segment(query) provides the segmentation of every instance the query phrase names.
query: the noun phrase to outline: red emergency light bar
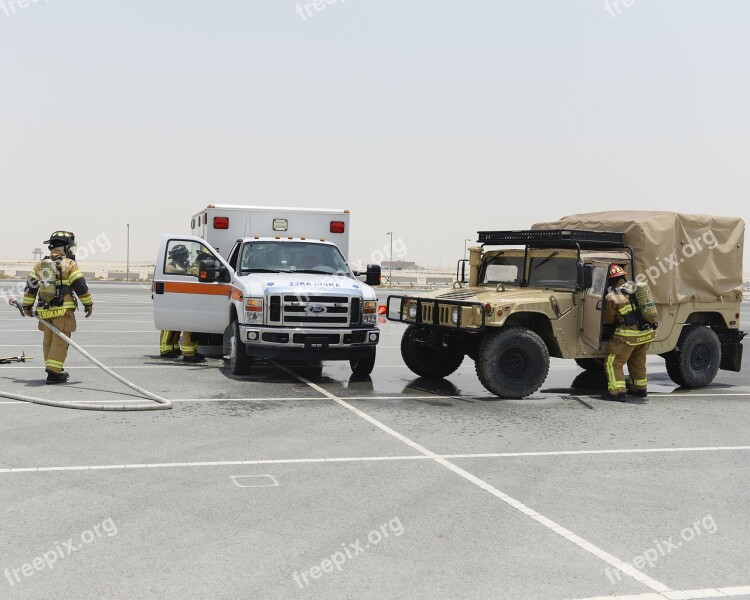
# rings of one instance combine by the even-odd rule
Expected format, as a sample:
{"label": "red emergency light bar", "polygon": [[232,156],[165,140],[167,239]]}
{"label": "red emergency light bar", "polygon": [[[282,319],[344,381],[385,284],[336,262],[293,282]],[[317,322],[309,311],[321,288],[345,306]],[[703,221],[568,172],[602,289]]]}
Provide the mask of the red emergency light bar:
{"label": "red emergency light bar", "polygon": [[345,221],[330,221],[330,233],[345,233]]}
{"label": "red emergency light bar", "polygon": [[214,229],[224,230],[229,229],[229,217],[214,217],[213,221],[213,225]]}

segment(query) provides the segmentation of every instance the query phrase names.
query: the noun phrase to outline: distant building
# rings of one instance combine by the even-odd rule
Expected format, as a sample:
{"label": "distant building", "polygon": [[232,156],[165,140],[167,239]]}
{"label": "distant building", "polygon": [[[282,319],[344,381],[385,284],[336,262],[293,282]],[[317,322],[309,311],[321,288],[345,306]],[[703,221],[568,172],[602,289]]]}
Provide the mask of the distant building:
{"label": "distant building", "polygon": [[397,261],[383,261],[381,264],[381,268],[386,269],[390,268],[396,270],[414,270],[418,269],[417,263],[413,262],[399,260]]}

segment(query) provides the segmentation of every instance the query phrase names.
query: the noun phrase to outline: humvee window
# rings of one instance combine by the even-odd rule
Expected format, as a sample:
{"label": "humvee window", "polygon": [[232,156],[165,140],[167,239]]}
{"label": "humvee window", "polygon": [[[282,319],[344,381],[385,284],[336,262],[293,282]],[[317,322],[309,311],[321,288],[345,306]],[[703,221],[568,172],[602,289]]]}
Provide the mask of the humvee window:
{"label": "humvee window", "polygon": [[531,265],[529,277],[528,286],[533,287],[563,289],[575,289],[577,285],[577,262],[575,258],[566,258],[548,257],[535,257],[531,259]]}
{"label": "humvee window", "polygon": [[501,283],[513,285],[520,285],[523,272],[524,257],[498,256],[487,262],[484,269],[483,283],[490,284],[494,284]]}

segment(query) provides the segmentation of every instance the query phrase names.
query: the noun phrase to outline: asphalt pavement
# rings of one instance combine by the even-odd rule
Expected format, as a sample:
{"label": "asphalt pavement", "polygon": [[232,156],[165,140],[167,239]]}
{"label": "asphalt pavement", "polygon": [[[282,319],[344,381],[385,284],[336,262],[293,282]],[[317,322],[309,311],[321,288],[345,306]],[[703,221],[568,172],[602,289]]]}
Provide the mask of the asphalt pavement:
{"label": "asphalt pavement", "polygon": [[[175,402],[172,411],[111,413],[58,409],[0,399],[0,599],[83,599],[428,598],[575,599],[750,598],[750,375],[720,372],[713,385],[701,390],[680,390],[668,379],[661,358],[648,358],[652,392],[648,399],[616,404],[599,399],[601,381],[588,379],[572,361],[553,360],[549,378],[538,394],[523,400],[500,400],[484,391],[468,358],[455,374],[438,383],[417,378],[402,363],[399,346],[403,325],[383,322],[376,368],[371,378],[353,378],[348,363],[328,362],[321,368],[259,365],[246,377],[233,376],[223,358],[212,358],[198,365],[160,358],[148,287],[136,285],[93,283],[95,315],[80,322],[74,339],[106,365],[138,385]],[[0,355],[33,354],[32,362],[0,366],[0,390],[54,400],[121,404],[143,400],[72,350],[65,367],[72,377],[66,386],[46,386],[37,324],[8,307],[0,312]]]}

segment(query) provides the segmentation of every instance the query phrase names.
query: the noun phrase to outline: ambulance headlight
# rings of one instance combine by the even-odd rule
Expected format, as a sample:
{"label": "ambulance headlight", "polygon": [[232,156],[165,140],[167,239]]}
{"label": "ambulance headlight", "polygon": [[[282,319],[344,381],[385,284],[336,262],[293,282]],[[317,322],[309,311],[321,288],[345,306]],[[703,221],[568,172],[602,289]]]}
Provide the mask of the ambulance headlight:
{"label": "ambulance headlight", "polygon": [[262,322],[263,316],[263,299],[247,299],[245,307],[246,323],[255,323]]}
{"label": "ambulance headlight", "polygon": [[455,306],[452,310],[451,315],[451,319],[454,325],[458,325],[459,320],[460,308]]}

